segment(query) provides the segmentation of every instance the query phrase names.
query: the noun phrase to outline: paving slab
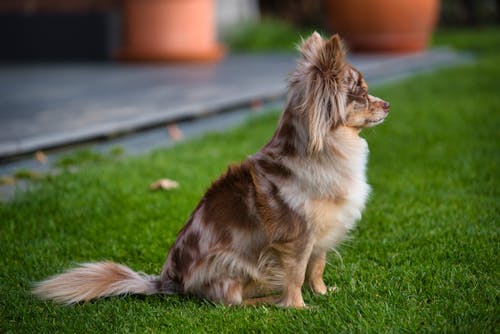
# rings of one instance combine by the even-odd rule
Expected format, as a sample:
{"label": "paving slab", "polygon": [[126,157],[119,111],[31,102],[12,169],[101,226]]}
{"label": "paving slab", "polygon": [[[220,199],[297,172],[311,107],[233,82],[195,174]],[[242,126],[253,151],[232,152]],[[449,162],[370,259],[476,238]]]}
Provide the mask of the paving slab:
{"label": "paving slab", "polygon": [[[104,137],[109,137],[167,123],[199,117],[252,104],[256,101],[283,99],[286,87],[286,77],[295,65],[296,54],[253,54],[249,55],[230,55],[217,64],[172,64],[138,65],[111,63],[102,64],[64,64],[0,65],[0,159],[36,151]],[[367,55],[350,57],[351,63],[363,72],[369,84],[392,80],[418,72],[456,64],[469,58],[448,49],[434,49],[422,53],[403,55]]]}

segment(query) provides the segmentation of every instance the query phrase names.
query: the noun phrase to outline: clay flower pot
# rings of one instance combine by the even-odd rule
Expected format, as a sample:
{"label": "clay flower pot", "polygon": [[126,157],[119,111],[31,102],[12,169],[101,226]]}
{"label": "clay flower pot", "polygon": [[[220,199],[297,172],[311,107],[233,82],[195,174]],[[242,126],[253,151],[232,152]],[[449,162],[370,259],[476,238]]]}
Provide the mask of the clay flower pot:
{"label": "clay flower pot", "polygon": [[123,45],[118,55],[119,59],[142,61],[211,61],[219,59],[224,55],[224,48],[217,43],[214,7],[214,0],[125,0],[123,7]]}
{"label": "clay flower pot", "polygon": [[420,51],[426,48],[437,21],[439,6],[439,0],[327,0],[327,12],[329,28],[334,32],[340,33],[347,43],[350,49],[354,51],[373,52],[413,52]]}

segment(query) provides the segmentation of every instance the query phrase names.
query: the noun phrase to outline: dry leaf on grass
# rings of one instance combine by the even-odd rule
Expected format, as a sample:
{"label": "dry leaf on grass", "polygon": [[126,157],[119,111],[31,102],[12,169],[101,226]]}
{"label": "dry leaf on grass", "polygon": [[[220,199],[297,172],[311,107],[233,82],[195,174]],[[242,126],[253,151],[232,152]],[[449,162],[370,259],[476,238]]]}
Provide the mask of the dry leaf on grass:
{"label": "dry leaf on grass", "polygon": [[16,179],[14,177],[5,175],[0,178],[0,185],[12,185],[16,183]]}
{"label": "dry leaf on grass", "polygon": [[250,102],[250,107],[252,111],[258,111],[262,110],[263,106],[263,101],[259,99],[255,99]]}
{"label": "dry leaf on grass", "polygon": [[152,190],[169,190],[174,189],[179,187],[179,186],[178,182],[172,180],[166,179],[161,179],[152,183],[149,187]]}
{"label": "dry leaf on grass", "polygon": [[46,164],[48,160],[48,159],[44,152],[41,151],[37,151],[34,156],[37,161],[41,164]]}
{"label": "dry leaf on grass", "polygon": [[167,126],[167,130],[169,135],[172,139],[172,140],[177,141],[181,140],[184,137],[182,132],[180,128],[175,124],[171,124]]}

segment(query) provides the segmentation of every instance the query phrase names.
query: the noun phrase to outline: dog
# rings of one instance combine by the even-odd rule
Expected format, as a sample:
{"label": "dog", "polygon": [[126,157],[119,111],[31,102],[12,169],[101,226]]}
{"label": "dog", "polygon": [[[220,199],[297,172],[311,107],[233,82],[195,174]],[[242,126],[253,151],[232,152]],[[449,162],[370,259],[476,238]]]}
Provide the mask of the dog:
{"label": "dog", "polygon": [[111,262],[88,263],[36,284],[33,292],[40,297],[64,304],[71,304],[103,297],[130,294],[174,294],[194,296],[229,305],[250,304],[269,304],[297,308],[306,307],[300,290],[305,283],[317,294],[326,294],[328,289],[323,280],[327,252],[339,244],[360,218],[370,191],[365,175],[368,152],[367,142],[358,135],[362,129],[382,123],[390,111],[389,103],[368,94],[367,85],[361,73],[349,64],[345,57],[346,51],[338,34],[326,40],[315,32],[298,46],[300,56],[295,69],[289,76],[288,89],[285,107],[274,135],[262,149],[238,165],[229,167],[225,173],[211,185],[177,236],[159,276],[150,276],[136,272],[125,266]]}

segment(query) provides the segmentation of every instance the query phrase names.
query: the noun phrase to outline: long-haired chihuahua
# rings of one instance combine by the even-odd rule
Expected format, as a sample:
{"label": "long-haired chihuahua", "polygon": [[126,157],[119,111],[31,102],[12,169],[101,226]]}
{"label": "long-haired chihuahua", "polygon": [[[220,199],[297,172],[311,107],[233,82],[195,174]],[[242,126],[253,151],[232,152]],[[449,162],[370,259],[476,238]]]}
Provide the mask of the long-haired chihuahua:
{"label": "long-haired chihuahua", "polygon": [[314,33],[298,47],[301,56],[294,71],[290,75],[285,108],[273,137],[261,150],[238,165],[232,166],[210,186],[180,232],[170,250],[160,276],[153,276],[137,273],[125,266],[111,262],[88,263],[36,284],[34,294],[66,305],[102,297],[129,294],[176,294],[196,296],[229,305],[266,303],[299,308],[304,306],[301,289],[305,282],[315,293],[324,294],[328,291],[323,279],[327,251],[336,247],[361,217],[370,189],[365,176],[368,149],[366,141],[358,135],[361,129],[382,123],[389,111],[389,103],[368,94],[367,86],[361,74],[346,61],[344,47],[338,35],[324,40],[318,33]]}

